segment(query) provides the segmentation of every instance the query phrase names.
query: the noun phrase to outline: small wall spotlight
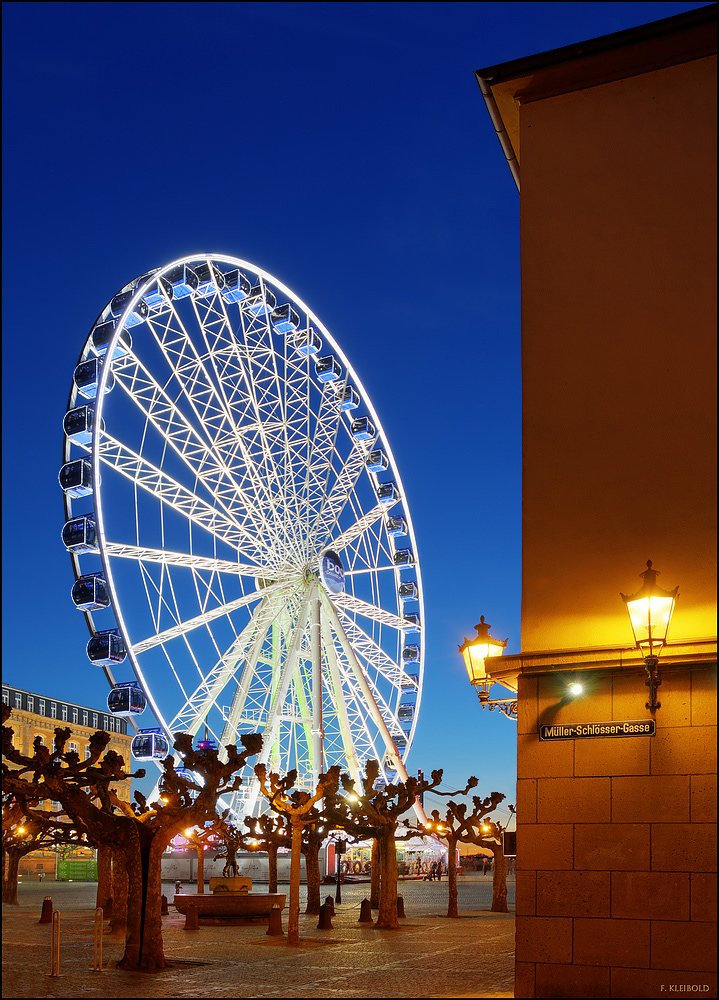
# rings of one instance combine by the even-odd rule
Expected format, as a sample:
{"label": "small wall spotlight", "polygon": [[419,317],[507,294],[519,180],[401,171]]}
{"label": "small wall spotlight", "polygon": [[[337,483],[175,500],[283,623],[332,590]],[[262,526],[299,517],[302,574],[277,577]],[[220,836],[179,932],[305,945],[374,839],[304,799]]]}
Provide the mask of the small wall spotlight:
{"label": "small wall spotlight", "polygon": [[577,697],[583,693],[583,687],[579,682],[574,682],[569,685],[569,692],[572,697]]}

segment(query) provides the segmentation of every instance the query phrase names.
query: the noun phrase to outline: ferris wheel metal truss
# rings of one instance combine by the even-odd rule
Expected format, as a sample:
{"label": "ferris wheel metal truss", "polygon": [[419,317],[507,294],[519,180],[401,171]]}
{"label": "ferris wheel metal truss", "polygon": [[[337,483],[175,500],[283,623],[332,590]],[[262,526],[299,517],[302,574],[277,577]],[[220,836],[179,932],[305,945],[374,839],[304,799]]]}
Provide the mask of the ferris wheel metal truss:
{"label": "ferris wheel metal truss", "polygon": [[[101,312],[83,346],[68,399],[61,478],[65,501],[64,540],[75,570],[74,603],[84,612],[91,636],[88,651],[108,676],[115,707],[145,739],[145,757],[164,757],[177,731],[207,737],[222,748],[247,732],[263,732],[261,760],[274,770],[298,769],[300,786],[310,788],[320,771],[338,762],[357,779],[367,758],[380,759],[384,782],[403,777],[418,718],[424,667],[422,584],[413,527],[396,464],[374,408],[349,362],[316,316],[279,281],[245,261],[215,254],[181,259],[130,282]],[[318,573],[320,556],[329,548],[339,557],[345,572],[345,591],[332,594]],[[238,816],[257,809],[258,785],[250,767],[230,806]],[[140,730],[127,691],[140,689],[158,723],[156,730]],[[132,671],[133,681],[117,682]]]}

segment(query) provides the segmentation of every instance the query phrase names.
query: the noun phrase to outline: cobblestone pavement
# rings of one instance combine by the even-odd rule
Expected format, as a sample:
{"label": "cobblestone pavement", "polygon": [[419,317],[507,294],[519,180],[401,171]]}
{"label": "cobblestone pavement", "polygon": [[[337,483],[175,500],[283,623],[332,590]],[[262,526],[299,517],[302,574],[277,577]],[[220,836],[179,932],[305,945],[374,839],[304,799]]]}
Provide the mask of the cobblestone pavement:
{"label": "cobblestone pavement", "polygon": [[[399,931],[384,931],[357,922],[361,900],[368,894],[369,885],[342,886],[342,904],[337,904],[332,930],[317,930],[317,917],[301,915],[301,946],[292,948],[283,937],[268,937],[266,923],[254,922],[243,925],[208,924],[195,931],[185,931],[183,919],[172,906],[163,921],[164,952],[173,967],[152,974],[130,973],[114,968],[123,951],[122,941],[105,935],[103,946],[103,973],[92,972],[95,884],[80,883],[32,883],[19,886],[19,906],[3,906],[3,997],[129,997],[136,998],[233,997],[386,997],[513,997],[514,913],[491,914],[491,880],[469,876],[459,881],[459,919],[446,918],[447,883],[404,882],[399,884],[406,912]],[[38,924],[44,896],[49,896],[60,915],[60,977],[49,977],[50,926]],[[509,906],[513,908],[514,882],[508,884]],[[164,888],[170,901],[175,888],[168,883]],[[322,898],[335,893],[333,887],[323,887]]]}

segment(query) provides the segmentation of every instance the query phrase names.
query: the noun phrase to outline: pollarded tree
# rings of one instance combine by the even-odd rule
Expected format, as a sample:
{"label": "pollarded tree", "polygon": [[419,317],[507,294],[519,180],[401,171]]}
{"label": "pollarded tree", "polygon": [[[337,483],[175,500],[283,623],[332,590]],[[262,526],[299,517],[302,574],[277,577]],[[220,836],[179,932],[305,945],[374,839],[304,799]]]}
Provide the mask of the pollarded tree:
{"label": "pollarded tree", "polygon": [[[471,842],[491,850],[494,856],[493,871],[493,892],[492,911],[501,912],[508,912],[507,901],[507,886],[506,882],[507,868],[507,862],[503,847],[503,836],[506,826],[495,821],[483,820],[476,823],[475,828],[476,832],[475,837]],[[515,813],[514,805],[507,806],[511,814]]]}
{"label": "pollarded tree", "polygon": [[378,928],[395,929],[399,927],[397,908],[397,892],[398,872],[395,842],[400,817],[413,807],[421,794],[438,786],[442,779],[442,770],[433,771],[430,781],[409,776],[406,781],[388,785],[384,788],[374,788],[380,773],[378,760],[369,760],[365,766],[365,774],[361,781],[361,788],[356,787],[356,782],[344,773],[341,778],[344,795],[334,794],[328,796],[325,802],[324,814],[329,827],[344,830],[352,840],[373,838],[377,840],[380,876]]}
{"label": "pollarded tree", "polygon": [[268,893],[278,893],[278,852],[280,848],[287,847],[291,842],[291,835],[286,818],[280,814],[266,813],[258,817],[245,817],[244,822],[248,829],[246,846],[248,850],[268,853]]}
{"label": "pollarded tree", "polygon": [[271,809],[285,816],[291,827],[291,850],[290,901],[288,915],[288,944],[299,945],[299,906],[300,862],[303,828],[308,825],[317,824],[320,819],[320,812],[315,806],[320,800],[334,793],[338,786],[340,770],[338,766],[331,767],[327,773],[319,775],[318,783],[314,793],[300,790],[291,791],[297,779],[297,770],[291,770],[283,779],[276,773],[267,774],[265,764],[255,766],[255,773],[258,778],[263,795],[268,799]]}
{"label": "pollarded tree", "polygon": [[[474,842],[478,826],[496,807],[505,797],[502,793],[494,792],[483,800],[476,796],[472,799],[474,808],[468,815],[466,803],[448,802],[444,820],[440,819],[439,810],[432,810],[432,820],[425,825],[425,833],[433,834],[448,842],[448,917],[458,917],[457,896],[457,877],[456,850],[458,842]],[[476,787],[477,778],[471,778],[468,787]]]}
{"label": "pollarded tree", "polygon": [[128,901],[125,952],[119,966],[128,969],[153,969],[166,967],[162,942],[161,905],[161,856],[172,838],[184,828],[203,824],[206,818],[215,816],[216,797],[239,787],[241,779],[232,775],[244,767],[247,757],[260,751],[261,735],[241,736],[244,749],[240,754],[235,746],[226,746],[227,760],[221,761],[215,749],[193,749],[191,735],[177,735],[174,746],[186,769],[198,776],[198,783],[176,772],[172,756],[164,760],[164,789],[162,799],[149,806],[140,792],[135,793],[136,805],[121,801],[111,784],[145,774],[142,770],[133,775],[124,772],[124,760],[112,750],[101,756],[111,736],[101,730],[91,736],[89,757],[82,762],[76,752],[64,749],[72,731],[58,726],[52,752],[35,741],[33,757],[24,756],[12,746],[12,728],[3,725],[3,782],[8,792],[27,799],[52,799],[59,802],[71,821],[93,843],[107,845],[124,858],[128,879]]}

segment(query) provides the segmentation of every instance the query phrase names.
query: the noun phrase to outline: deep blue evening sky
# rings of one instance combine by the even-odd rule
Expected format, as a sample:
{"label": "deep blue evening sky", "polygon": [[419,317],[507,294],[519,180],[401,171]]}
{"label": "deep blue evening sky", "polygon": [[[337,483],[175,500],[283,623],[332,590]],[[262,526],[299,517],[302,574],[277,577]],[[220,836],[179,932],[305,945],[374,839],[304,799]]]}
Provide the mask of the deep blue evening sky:
{"label": "deep blue evening sky", "polygon": [[86,627],[70,600],[71,566],[59,537],[64,515],[57,475],[61,463],[62,422],[74,365],[90,326],[108,299],[131,278],[189,252],[218,252],[250,260],[290,287],[324,322],[353,364],[380,416],[402,475],[415,528],[424,583],[427,655],[423,704],[408,769],[444,767],[447,788],[478,774],[482,795],[498,789],[514,802],[515,724],[480,710],[456,649],[483,613],[511,652],[520,649],[521,467],[519,200],[472,71],[704,6],[696,3],[361,3],[4,3],[3,4],[4,101],[4,675],[6,682],[46,695],[102,707],[108,691],[103,673],[85,659]]}

